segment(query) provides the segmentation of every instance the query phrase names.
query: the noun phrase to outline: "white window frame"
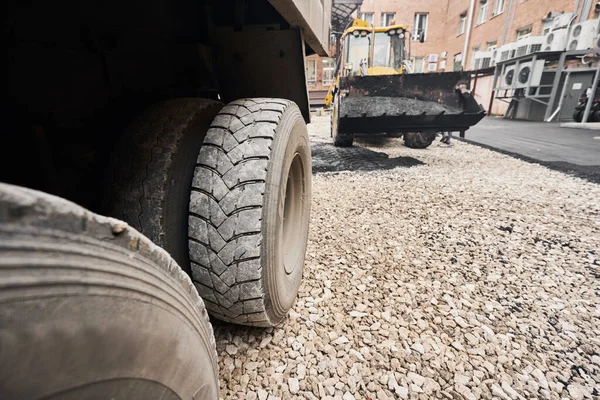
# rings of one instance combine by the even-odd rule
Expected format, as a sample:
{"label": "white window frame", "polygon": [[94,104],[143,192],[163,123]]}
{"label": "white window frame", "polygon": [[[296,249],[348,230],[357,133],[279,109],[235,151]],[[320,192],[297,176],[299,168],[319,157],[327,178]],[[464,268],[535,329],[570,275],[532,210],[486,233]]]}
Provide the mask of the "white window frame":
{"label": "white window frame", "polygon": [[381,19],[380,24],[382,27],[389,26],[390,26],[392,21],[395,20],[395,16],[396,14],[392,12],[382,12],[381,15]]}
{"label": "white window frame", "polygon": [[481,46],[479,45],[477,46],[472,47],[471,61],[471,65],[470,69],[476,69],[475,66],[475,57],[476,53],[481,51]]}
{"label": "white window frame", "polygon": [[[360,19],[370,23],[372,25],[374,25],[374,13],[372,12],[363,12],[365,13],[360,13]],[[368,16],[371,18],[366,18]]]}
{"label": "white window frame", "polygon": [[[306,61],[306,77],[307,85],[312,86],[316,86],[317,76],[317,60],[315,59],[309,59],[307,60]],[[309,77],[309,70],[310,72],[309,64],[313,64],[314,66],[314,77],[311,81],[311,77]]]}
{"label": "white window frame", "polygon": [[504,10],[505,4],[505,0],[495,0],[493,15],[496,16],[502,14]]}
{"label": "white window frame", "polygon": [[459,16],[459,30],[458,34],[460,35],[465,33],[467,16],[467,13],[464,13]]}
{"label": "white window frame", "polygon": [[491,40],[493,41],[488,41],[486,44],[486,51],[493,51],[497,49],[497,40]]}
{"label": "white window frame", "polygon": [[[429,13],[415,13],[414,22],[414,34],[417,35],[422,28],[423,32],[423,36],[425,42],[427,39],[428,17]],[[420,27],[420,22],[421,22],[424,21],[424,27]],[[425,18],[420,18],[420,17],[424,17]]]}
{"label": "white window frame", "polygon": [[482,24],[487,21],[488,1],[489,0],[480,0],[479,14],[478,17],[478,24]]}
{"label": "white window frame", "polygon": [[[331,58],[323,58],[322,61],[322,85],[327,86],[331,84],[333,82],[334,78],[335,60]],[[329,77],[326,78],[326,73],[330,73]],[[325,66],[328,65],[327,67]]]}
{"label": "white window frame", "polygon": [[518,41],[529,38],[531,36],[532,32],[532,25],[530,25],[525,27],[524,27],[517,30],[517,41]]}

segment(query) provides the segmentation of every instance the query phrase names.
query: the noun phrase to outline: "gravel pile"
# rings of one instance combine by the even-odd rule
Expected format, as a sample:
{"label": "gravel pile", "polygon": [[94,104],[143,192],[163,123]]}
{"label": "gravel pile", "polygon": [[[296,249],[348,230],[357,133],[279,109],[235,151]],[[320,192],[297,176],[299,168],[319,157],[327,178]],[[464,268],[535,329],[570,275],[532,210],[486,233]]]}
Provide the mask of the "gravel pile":
{"label": "gravel pile", "polygon": [[[600,186],[457,141],[450,149],[436,143],[428,150],[407,149],[396,138],[372,148],[395,157],[414,157],[425,164],[378,171],[317,174],[314,178],[311,232],[303,282],[295,308],[281,327],[266,330],[220,325],[216,327],[223,398],[256,399],[466,399],[591,399],[600,397]],[[308,127],[318,143],[329,134],[327,116]]]}

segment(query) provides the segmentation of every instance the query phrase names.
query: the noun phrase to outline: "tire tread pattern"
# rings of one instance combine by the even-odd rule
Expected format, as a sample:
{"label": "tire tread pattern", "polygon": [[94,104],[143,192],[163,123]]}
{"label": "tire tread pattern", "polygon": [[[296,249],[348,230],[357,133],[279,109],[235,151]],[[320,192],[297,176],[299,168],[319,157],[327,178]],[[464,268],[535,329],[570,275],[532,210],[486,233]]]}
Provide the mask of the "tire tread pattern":
{"label": "tire tread pattern", "polygon": [[196,98],[177,98],[154,104],[137,118],[125,133],[123,138],[119,142],[110,165],[110,180],[107,186],[111,195],[107,197],[105,209],[109,214],[126,221],[161,247],[165,247],[165,233],[162,213],[156,211],[163,210],[169,178],[169,170],[179,149],[183,137],[196,116],[207,111],[216,113],[222,104],[211,100]]}
{"label": "tire tread pattern", "polygon": [[[52,250],[52,240],[54,240],[54,250],[58,255],[59,266],[69,265],[70,258],[95,257],[100,260],[98,265],[105,266],[111,260],[120,262],[119,274],[123,277],[122,282],[112,286],[111,290],[127,288],[123,279],[128,278],[138,283],[128,289],[132,293],[144,293],[162,300],[155,304],[170,304],[174,313],[180,314],[182,319],[188,321],[200,332],[210,355],[210,362],[218,384],[218,362],[214,334],[206,308],[190,278],[167,252],[125,222],[96,214],[64,199],[31,189],[0,183],[0,237],[6,234],[8,238],[29,237],[18,243],[21,248],[12,249],[10,240],[0,247],[0,251],[24,251],[28,249]],[[92,290],[92,280],[96,271],[100,271],[96,265],[88,264],[89,271],[84,272],[89,281],[89,285],[84,281],[80,283],[87,292]],[[60,274],[46,279],[55,286],[43,285],[49,289],[61,287]],[[105,257],[110,257],[115,251],[122,252],[122,258],[101,260]],[[35,286],[35,280],[27,279],[31,287]],[[156,285],[153,290],[148,290],[147,285]],[[34,260],[35,252],[27,256]],[[111,251],[102,252],[103,246]],[[33,268],[31,273],[38,273]],[[4,261],[10,263],[8,258]]]}
{"label": "tire tread pattern", "polygon": [[228,322],[257,326],[273,326],[265,309],[265,291],[263,287],[261,263],[261,222],[267,173],[270,163],[271,149],[278,125],[285,111],[292,103],[285,99],[239,99],[224,107],[214,120],[207,134],[199,155],[192,185],[189,222],[189,244],[193,280],[210,313],[217,318]]}

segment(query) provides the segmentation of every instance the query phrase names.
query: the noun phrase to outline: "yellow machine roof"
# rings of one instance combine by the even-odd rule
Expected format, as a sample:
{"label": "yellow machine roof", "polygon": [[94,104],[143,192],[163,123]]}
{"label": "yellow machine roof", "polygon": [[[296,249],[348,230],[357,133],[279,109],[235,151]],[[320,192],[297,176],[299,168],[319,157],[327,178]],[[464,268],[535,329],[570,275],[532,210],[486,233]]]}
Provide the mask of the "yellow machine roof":
{"label": "yellow machine roof", "polygon": [[[345,30],[344,34],[341,36],[343,37],[355,31],[362,31],[373,32],[373,27],[369,22],[359,19],[355,19],[351,27]],[[407,29],[407,25],[390,25],[392,26],[379,27],[375,27],[374,30],[376,33],[381,32],[386,32],[395,29],[400,29],[406,31]]]}

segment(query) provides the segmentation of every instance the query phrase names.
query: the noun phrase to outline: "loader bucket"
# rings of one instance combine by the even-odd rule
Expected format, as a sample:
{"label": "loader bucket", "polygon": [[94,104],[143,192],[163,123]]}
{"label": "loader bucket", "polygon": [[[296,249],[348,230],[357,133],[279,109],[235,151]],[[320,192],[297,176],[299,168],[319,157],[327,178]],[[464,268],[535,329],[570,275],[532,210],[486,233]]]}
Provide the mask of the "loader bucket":
{"label": "loader bucket", "polygon": [[340,94],[338,132],[352,134],[423,132],[455,131],[463,133],[470,127],[476,124],[485,116],[485,112],[466,89],[470,83],[470,74],[466,72],[450,72],[444,73],[410,74],[344,77],[340,78],[339,89]]}

